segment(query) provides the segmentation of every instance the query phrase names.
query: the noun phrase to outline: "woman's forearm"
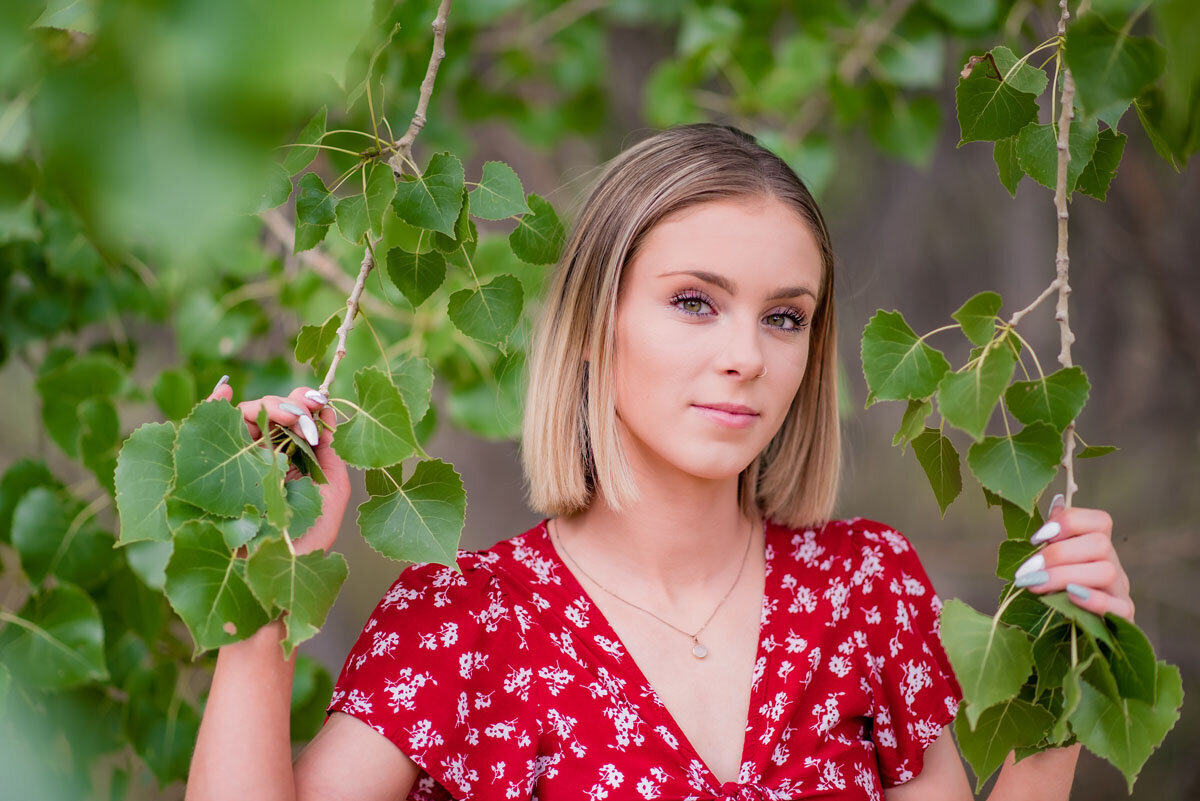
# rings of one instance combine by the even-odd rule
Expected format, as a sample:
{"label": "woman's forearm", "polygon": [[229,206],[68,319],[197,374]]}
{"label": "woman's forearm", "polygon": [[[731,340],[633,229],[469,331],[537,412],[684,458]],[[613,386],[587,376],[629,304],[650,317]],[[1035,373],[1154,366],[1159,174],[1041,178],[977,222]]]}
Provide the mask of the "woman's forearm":
{"label": "woman's forearm", "polygon": [[1077,743],[1069,747],[1048,749],[1028,757],[1018,763],[1014,763],[1014,753],[1010,752],[987,801],[1068,801],[1081,745]]}
{"label": "woman's forearm", "polygon": [[213,680],[197,738],[185,793],[186,801],[220,801],[251,798],[260,801],[291,801],[295,796],[290,734],[290,704],[296,655],[284,662],[280,642],[285,633],[284,622],[276,619],[247,639],[220,648]]}

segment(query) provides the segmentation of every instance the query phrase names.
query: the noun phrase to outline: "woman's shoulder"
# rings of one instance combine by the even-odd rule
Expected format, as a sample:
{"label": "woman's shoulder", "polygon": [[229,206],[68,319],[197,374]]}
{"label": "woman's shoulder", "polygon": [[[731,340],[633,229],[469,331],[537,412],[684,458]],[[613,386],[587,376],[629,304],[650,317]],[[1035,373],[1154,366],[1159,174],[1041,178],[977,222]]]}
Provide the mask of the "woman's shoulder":
{"label": "woman's shoulder", "polygon": [[788,543],[799,546],[806,544],[820,548],[824,552],[856,551],[866,547],[879,548],[885,553],[895,556],[906,554],[915,555],[915,549],[907,536],[894,527],[884,522],[857,516],[831,520],[813,525],[796,527],[770,520],[769,525]]}

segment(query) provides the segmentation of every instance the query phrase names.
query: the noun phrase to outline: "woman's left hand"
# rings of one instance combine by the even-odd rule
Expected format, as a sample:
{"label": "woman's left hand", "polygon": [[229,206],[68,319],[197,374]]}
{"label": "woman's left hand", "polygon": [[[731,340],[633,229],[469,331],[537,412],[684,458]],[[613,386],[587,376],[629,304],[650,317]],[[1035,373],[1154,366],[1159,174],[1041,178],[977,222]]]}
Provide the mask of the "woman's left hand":
{"label": "woman's left hand", "polygon": [[1108,611],[1133,622],[1135,607],[1130,597],[1130,583],[1112,543],[1112,518],[1104,510],[1075,507],[1067,509],[1060,504],[1060,496],[1056,496],[1046,523],[1030,540],[1036,544],[1049,543],[1019,567],[1016,574],[1017,584],[1039,594],[1067,590],[1070,599],[1079,606],[1102,616]]}

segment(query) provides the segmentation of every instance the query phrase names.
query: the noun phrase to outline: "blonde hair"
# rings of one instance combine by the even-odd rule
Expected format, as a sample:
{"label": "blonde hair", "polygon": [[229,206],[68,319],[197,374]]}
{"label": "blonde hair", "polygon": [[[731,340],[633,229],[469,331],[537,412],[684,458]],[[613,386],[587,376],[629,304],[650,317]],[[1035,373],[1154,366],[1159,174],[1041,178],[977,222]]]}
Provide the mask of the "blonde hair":
{"label": "blonde hair", "polygon": [[822,256],[822,280],[813,318],[807,370],[782,425],[770,442],[739,475],[739,505],[748,516],[755,508],[784,526],[812,526],[830,519],[836,497],[840,466],[832,244],[820,211],[803,182],[785,162],[748,134],[730,126],[702,123],[672,127],[629,147],[608,163],[585,199],[549,289],[533,337],[520,454],[532,509],[547,516],[568,516],[587,508],[601,486],[607,503],[618,511],[639,497],[636,483],[618,436],[613,370],[617,303],[623,269],[635,257],[648,232],[667,216],[697,204],[722,199],[775,198],[792,207],[809,226]]}

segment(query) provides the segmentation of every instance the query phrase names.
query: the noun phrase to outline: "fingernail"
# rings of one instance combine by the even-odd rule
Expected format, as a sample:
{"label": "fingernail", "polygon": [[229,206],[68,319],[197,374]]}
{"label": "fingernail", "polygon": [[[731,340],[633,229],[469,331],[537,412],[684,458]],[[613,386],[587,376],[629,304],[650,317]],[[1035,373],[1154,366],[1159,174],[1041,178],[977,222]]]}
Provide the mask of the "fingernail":
{"label": "fingernail", "polygon": [[228,374],[222,376],[220,380],[214,385],[212,392],[210,394],[218,389],[223,385],[227,383],[230,377]]}
{"label": "fingernail", "polygon": [[279,408],[290,413],[301,416],[308,414],[307,410],[289,402],[280,402]]}
{"label": "fingernail", "polygon": [[1019,566],[1015,572],[1015,577],[1019,578],[1029,573],[1036,571],[1042,571],[1045,567],[1045,559],[1043,555],[1039,553],[1031,557]]}
{"label": "fingernail", "polygon": [[1031,536],[1030,541],[1033,544],[1039,544],[1047,541],[1058,535],[1061,530],[1059,523],[1055,522],[1047,522],[1040,529]]}
{"label": "fingernail", "polygon": [[319,444],[319,436],[317,428],[314,421],[307,413],[299,417],[299,424],[302,432],[309,444],[315,447]]}
{"label": "fingernail", "polygon": [[326,405],[328,402],[328,397],[319,391],[313,390],[307,390],[304,396],[313,401],[322,405]]}
{"label": "fingernail", "polygon": [[1046,583],[1049,579],[1048,573],[1044,570],[1039,570],[1016,577],[1014,584],[1019,587],[1026,587],[1038,585]]}
{"label": "fingernail", "polygon": [[1049,506],[1047,513],[1047,517],[1052,516],[1056,509],[1065,506],[1065,500],[1063,494],[1059,493],[1054,495]]}
{"label": "fingernail", "polygon": [[1066,588],[1067,592],[1079,599],[1085,601],[1090,598],[1090,591],[1080,585],[1072,583],[1067,583]]}

